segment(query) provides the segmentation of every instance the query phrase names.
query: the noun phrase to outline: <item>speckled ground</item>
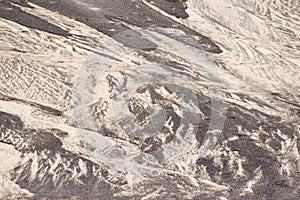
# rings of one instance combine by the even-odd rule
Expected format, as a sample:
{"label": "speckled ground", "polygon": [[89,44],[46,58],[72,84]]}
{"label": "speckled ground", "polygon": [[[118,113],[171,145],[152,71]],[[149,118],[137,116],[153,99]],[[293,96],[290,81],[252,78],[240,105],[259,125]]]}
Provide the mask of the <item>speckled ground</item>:
{"label": "speckled ground", "polygon": [[0,199],[202,199],[233,199],[300,200],[300,58],[300,5],[298,0],[255,0],[249,1],[211,0],[91,0],[0,0],[0,166]]}

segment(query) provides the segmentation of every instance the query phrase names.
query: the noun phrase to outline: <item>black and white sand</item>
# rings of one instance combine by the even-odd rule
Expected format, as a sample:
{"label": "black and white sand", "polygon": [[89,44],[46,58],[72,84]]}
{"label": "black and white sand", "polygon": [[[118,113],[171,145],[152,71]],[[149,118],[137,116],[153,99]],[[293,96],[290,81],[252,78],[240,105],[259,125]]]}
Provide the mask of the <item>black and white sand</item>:
{"label": "black and white sand", "polygon": [[0,166],[0,199],[204,199],[238,199],[295,200],[300,198],[300,55],[300,2],[293,0],[259,0],[234,2],[229,0],[20,0],[0,0]]}

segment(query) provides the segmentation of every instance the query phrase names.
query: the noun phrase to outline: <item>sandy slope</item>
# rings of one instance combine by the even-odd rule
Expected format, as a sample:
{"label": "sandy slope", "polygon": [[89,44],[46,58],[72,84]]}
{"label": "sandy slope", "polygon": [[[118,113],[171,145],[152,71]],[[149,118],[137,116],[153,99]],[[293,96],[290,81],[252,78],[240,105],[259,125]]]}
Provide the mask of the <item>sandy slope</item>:
{"label": "sandy slope", "polygon": [[163,1],[96,1],[47,1],[31,0],[29,4],[16,0],[12,2],[1,0],[0,39],[0,159],[5,161],[0,164],[0,182],[6,183],[0,186],[1,198],[29,197],[55,199],[61,198],[100,199],[297,199],[299,195],[300,145],[299,141],[300,101],[299,20],[298,1],[219,1],[193,0],[163,3]]}

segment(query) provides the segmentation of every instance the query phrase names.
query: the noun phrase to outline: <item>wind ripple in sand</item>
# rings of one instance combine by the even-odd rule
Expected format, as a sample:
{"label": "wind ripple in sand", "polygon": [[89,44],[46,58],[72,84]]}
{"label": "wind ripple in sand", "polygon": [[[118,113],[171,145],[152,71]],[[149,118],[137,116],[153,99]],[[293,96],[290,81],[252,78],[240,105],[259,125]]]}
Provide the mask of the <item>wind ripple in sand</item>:
{"label": "wind ripple in sand", "polygon": [[[258,88],[257,92],[264,91],[269,93],[274,92],[281,93],[288,98],[289,97],[291,102],[299,102],[299,87],[298,80],[300,79],[299,72],[299,59],[300,53],[299,49],[300,29],[299,22],[300,22],[298,10],[299,5],[299,1],[241,1],[237,2],[229,1],[206,1],[194,0],[188,2],[189,7],[187,11],[191,16],[188,20],[181,22],[203,33],[209,33],[219,45],[223,47],[224,53],[220,58],[226,65],[226,69],[239,79],[241,80],[240,84],[252,91]],[[246,86],[243,82],[251,83]],[[235,83],[236,87],[240,87]]]}
{"label": "wind ripple in sand", "polygon": [[[299,1],[210,1],[190,0],[185,2],[187,9],[181,1],[162,6],[162,0],[151,2],[145,1],[93,1],[43,1],[29,0],[40,5],[24,4],[19,0],[1,2],[6,10],[1,16],[8,14],[7,10],[13,9],[12,15],[0,20],[1,29],[0,138],[4,153],[1,158],[11,154],[13,158],[8,166],[1,165],[1,180],[7,181],[4,190],[7,198],[22,197],[46,198],[135,199],[299,199],[300,164],[299,121],[299,7]],[[17,16],[22,11],[23,18],[36,19],[45,26],[39,27]],[[179,13],[183,19],[175,18],[177,10],[171,10],[174,4],[181,5]],[[55,31],[48,30],[51,26]],[[166,28],[152,28],[161,26]]]}

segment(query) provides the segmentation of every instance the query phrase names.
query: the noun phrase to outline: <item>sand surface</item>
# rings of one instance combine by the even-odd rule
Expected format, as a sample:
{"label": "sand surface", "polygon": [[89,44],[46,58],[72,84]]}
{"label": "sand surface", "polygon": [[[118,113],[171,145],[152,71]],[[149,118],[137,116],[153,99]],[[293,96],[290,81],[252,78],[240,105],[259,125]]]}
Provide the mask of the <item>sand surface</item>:
{"label": "sand surface", "polygon": [[212,0],[55,0],[0,0],[0,189],[0,199],[202,199],[236,200],[240,199],[293,200],[300,199],[300,17],[300,3],[296,0],[254,0],[248,1]]}

